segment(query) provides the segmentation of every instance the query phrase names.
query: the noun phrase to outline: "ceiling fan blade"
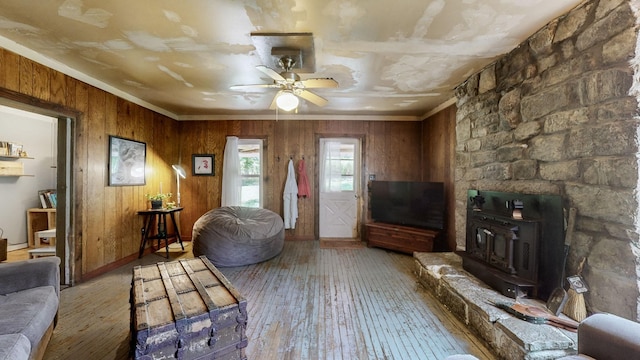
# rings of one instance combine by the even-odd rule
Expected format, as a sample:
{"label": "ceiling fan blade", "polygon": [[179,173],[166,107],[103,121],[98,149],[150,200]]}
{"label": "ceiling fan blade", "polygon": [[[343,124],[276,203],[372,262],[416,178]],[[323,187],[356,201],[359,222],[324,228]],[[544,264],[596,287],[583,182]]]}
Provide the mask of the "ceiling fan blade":
{"label": "ceiling fan blade", "polygon": [[296,91],[295,94],[304,99],[316,105],[321,107],[326,105],[329,102],[326,99],[309,91],[305,90],[299,90],[301,91]]}
{"label": "ceiling fan blade", "polygon": [[276,81],[285,81],[284,77],[274,70],[266,66],[262,65],[259,65],[255,67],[257,68],[257,69]]}
{"label": "ceiling fan blade", "polygon": [[310,79],[302,80],[301,82],[304,86],[304,88],[337,88],[338,86],[338,82],[331,78],[314,78]]}
{"label": "ceiling fan blade", "polygon": [[283,91],[281,90],[276,93],[276,94],[273,98],[272,102],[269,108],[271,110],[275,110],[277,106],[276,101],[278,97],[279,96],[280,96]]}
{"label": "ceiling fan blade", "polygon": [[278,88],[282,87],[278,84],[249,84],[245,85],[234,85],[229,88],[232,90],[245,90],[249,89],[268,88]]}

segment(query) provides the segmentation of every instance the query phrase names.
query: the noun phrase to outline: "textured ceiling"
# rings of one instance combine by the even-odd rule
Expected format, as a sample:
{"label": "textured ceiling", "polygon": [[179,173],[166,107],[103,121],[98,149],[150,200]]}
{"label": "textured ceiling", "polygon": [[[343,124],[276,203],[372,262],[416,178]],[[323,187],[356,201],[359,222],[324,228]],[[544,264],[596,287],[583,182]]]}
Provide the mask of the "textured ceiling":
{"label": "textured ceiling", "polygon": [[315,56],[315,74],[300,73],[300,78],[331,77],[339,82],[339,88],[313,90],[330,102],[323,108],[302,101],[295,118],[378,119],[420,119],[430,111],[453,98],[453,87],[500,55],[509,51],[548,22],[578,5],[581,1],[559,0],[356,0],[243,0],[1,0],[0,5],[0,45],[15,52],[176,119],[256,118],[272,118],[275,112],[269,109],[276,88],[247,92],[229,90],[230,85],[271,83],[271,79],[254,67],[265,63],[251,38],[251,33],[312,33]]}

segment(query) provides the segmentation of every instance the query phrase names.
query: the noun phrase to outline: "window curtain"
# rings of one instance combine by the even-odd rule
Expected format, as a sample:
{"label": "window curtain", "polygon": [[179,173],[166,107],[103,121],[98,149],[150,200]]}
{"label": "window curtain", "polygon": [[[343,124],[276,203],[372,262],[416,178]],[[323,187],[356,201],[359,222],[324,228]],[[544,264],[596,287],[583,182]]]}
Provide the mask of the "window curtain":
{"label": "window curtain", "polygon": [[228,135],[225,147],[223,163],[222,191],[221,198],[221,206],[241,206],[241,189],[240,162],[238,148],[238,137]]}
{"label": "window curtain", "polygon": [[339,186],[341,179],[340,154],[340,142],[332,141],[327,141],[321,142],[320,151],[322,160],[320,163],[320,174],[325,175],[320,181],[320,191],[324,193],[329,192],[339,192],[340,190]]}

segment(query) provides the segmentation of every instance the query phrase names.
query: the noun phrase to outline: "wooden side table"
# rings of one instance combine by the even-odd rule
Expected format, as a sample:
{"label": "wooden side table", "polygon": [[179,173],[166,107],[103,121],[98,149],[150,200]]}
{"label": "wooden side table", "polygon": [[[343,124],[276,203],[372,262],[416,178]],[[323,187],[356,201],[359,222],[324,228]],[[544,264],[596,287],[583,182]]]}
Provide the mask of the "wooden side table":
{"label": "wooden side table", "polygon": [[[166,247],[166,257],[169,258],[169,252],[168,243],[169,239],[176,238],[184,251],[184,246],[179,232],[179,228],[175,219],[175,213],[183,210],[182,206],[170,209],[151,209],[138,211],[138,214],[144,216],[143,224],[144,224],[141,230],[141,242],[139,252],[139,258],[141,258],[144,252],[146,244],[148,240],[157,240],[158,248],[160,248],[161,240],[164,239]],[[167,215],[169,215],[175,232],[171,234],[168,234],[167,229]],[[157,227],[155,235],[151,235],[152,227],[155,218]]]}
{"label": "wooden side table", "polygon": [[7,239],[5,238],[0,238],[0,261],[4,261],[7,260]]}

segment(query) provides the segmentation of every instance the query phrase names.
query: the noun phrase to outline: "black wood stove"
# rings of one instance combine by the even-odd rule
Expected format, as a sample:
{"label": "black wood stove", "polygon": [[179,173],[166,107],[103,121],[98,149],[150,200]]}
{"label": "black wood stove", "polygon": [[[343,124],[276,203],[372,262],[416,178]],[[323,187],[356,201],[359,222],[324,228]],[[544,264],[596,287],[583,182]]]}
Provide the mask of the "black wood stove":
{"label": "black wood stove", "polygon": [[512,298],[527,297],[539,298],[546,301],[553,289],[562,283],[562,271],[564,251],[564,219],[562,199],[558,196],[550,195],[536,195],[470,190],[467,211],[466,238],[466,250],[460,254],[463,258],[463,268],[504,295]]}

